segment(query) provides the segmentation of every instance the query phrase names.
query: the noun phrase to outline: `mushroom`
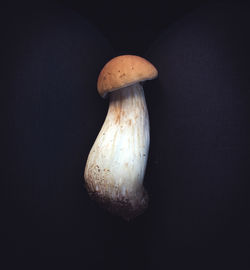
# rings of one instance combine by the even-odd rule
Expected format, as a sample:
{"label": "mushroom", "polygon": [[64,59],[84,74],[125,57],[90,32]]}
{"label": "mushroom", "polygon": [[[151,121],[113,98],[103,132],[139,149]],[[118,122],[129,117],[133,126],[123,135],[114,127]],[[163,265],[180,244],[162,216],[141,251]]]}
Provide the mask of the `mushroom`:
{"label": "mushroom", "polygon": [[127,220],[129,220],[140,214],[147,208],[148,200],[148,196],[146,191],[143,186],[143,181],[147,160],[150,140],[148,112],[145,99],[143,88],[140,82],[153,79],[157,77],[158,73],[155,67],[145,59],[141,57],[133,55],[121,55],[110,60],[103,68],[98,77],[97,87],[99,94],[104,98],[109,91],[110,95],[110,102],[107,116],[90,152],[86,164],[84,175],[86,187],[91,197],[98,201],[102,206],[111,212],[122,217]]}

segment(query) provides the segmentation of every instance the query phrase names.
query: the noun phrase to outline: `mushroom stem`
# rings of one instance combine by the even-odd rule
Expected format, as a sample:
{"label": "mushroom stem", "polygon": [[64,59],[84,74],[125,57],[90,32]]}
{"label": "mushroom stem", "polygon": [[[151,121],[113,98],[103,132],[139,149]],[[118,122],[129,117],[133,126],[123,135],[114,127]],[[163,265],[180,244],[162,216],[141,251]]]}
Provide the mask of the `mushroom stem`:
{"label": "mushroom stem", "polygon": [[150,137],[149,132],[149,122],[148,113],[143,88],[139,82],[110,93],[110,103],[107,115],[103,125],[89,154],[84,175],[88,192],[108,210],[126,219],[130,219],[142,213],[147,206],[148,198],[147,194],[143,186],[143,180],[147,161]]}

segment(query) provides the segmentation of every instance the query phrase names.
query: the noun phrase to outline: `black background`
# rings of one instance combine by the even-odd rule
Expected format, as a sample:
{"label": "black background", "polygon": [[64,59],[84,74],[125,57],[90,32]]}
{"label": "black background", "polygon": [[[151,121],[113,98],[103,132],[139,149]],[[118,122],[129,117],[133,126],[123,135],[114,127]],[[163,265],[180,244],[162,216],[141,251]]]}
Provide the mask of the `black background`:
{"label": "black background", "polygon": [[[87,269],[178,269],[189,268],[210,269],[248,269],[249,231],[250,127],[249,123],[250,93],[250,73],[249,4],[239,2],[217,1],[210,3],[203,1],[159,1],[139,3],[134,1],[99,2],[65,1],[8,2],[1,10],[1,56],[2,62],[1,97],[1,156],[2,160],[1,195],[1,236],[2,258],[19,265],[20,261],[32,262],[34,268],[39,268],[44,261],[49,269],[52,260],[59,266],[66,256],[73,260],[67,268],[74,268],[76,263]],[[83,183],[83,172],[88,153],[105,117],[109,101],[101,99],[96,92],[96,79],[103,65],[114,56],[127,53],[141,55],[152,61],[159,71],[159,79],[144,84],[151,122],[151,145],[145,182],[150,198],[149,208],[143,215],[129,223],[106,212],[89,199]]]}

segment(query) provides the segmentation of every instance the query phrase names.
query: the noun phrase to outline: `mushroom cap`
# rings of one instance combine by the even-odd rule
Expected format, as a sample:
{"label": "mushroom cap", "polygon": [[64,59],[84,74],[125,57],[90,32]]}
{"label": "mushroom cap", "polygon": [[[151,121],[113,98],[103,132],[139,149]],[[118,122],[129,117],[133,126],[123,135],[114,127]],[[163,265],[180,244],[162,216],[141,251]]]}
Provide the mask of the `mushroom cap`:
{"label": "mushroom cap", "polygon": [[97,87],[99,94],[103,97],[108,93],[116,90],[142,81],[149,80],[156,78],[158,74],[157,70],[150,62],[143,58],[135,55],[122,55],[114,58],[109,61],[103,68],[100,73],[98,78]]}

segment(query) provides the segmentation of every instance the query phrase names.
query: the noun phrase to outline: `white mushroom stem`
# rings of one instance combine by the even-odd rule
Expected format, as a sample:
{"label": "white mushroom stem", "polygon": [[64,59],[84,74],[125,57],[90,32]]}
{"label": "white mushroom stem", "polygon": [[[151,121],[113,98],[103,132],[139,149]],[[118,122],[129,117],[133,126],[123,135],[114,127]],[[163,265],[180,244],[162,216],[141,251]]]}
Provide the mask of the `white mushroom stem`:
{"label": "white mushroom stem", "polygon": [[88,191],[100,202],[113,213],[123,216],[125,219],[129,219],[141,213],[147,206],[147,202],[148,198],[143,186],[143,180],[147,161],[150,138],[149,129],[149,121],[147,108],[143,88],[139,82],[134,84],[120,89],[110,93],[110,103],[107,115],[103,125],[89,154],[84,175]]}

